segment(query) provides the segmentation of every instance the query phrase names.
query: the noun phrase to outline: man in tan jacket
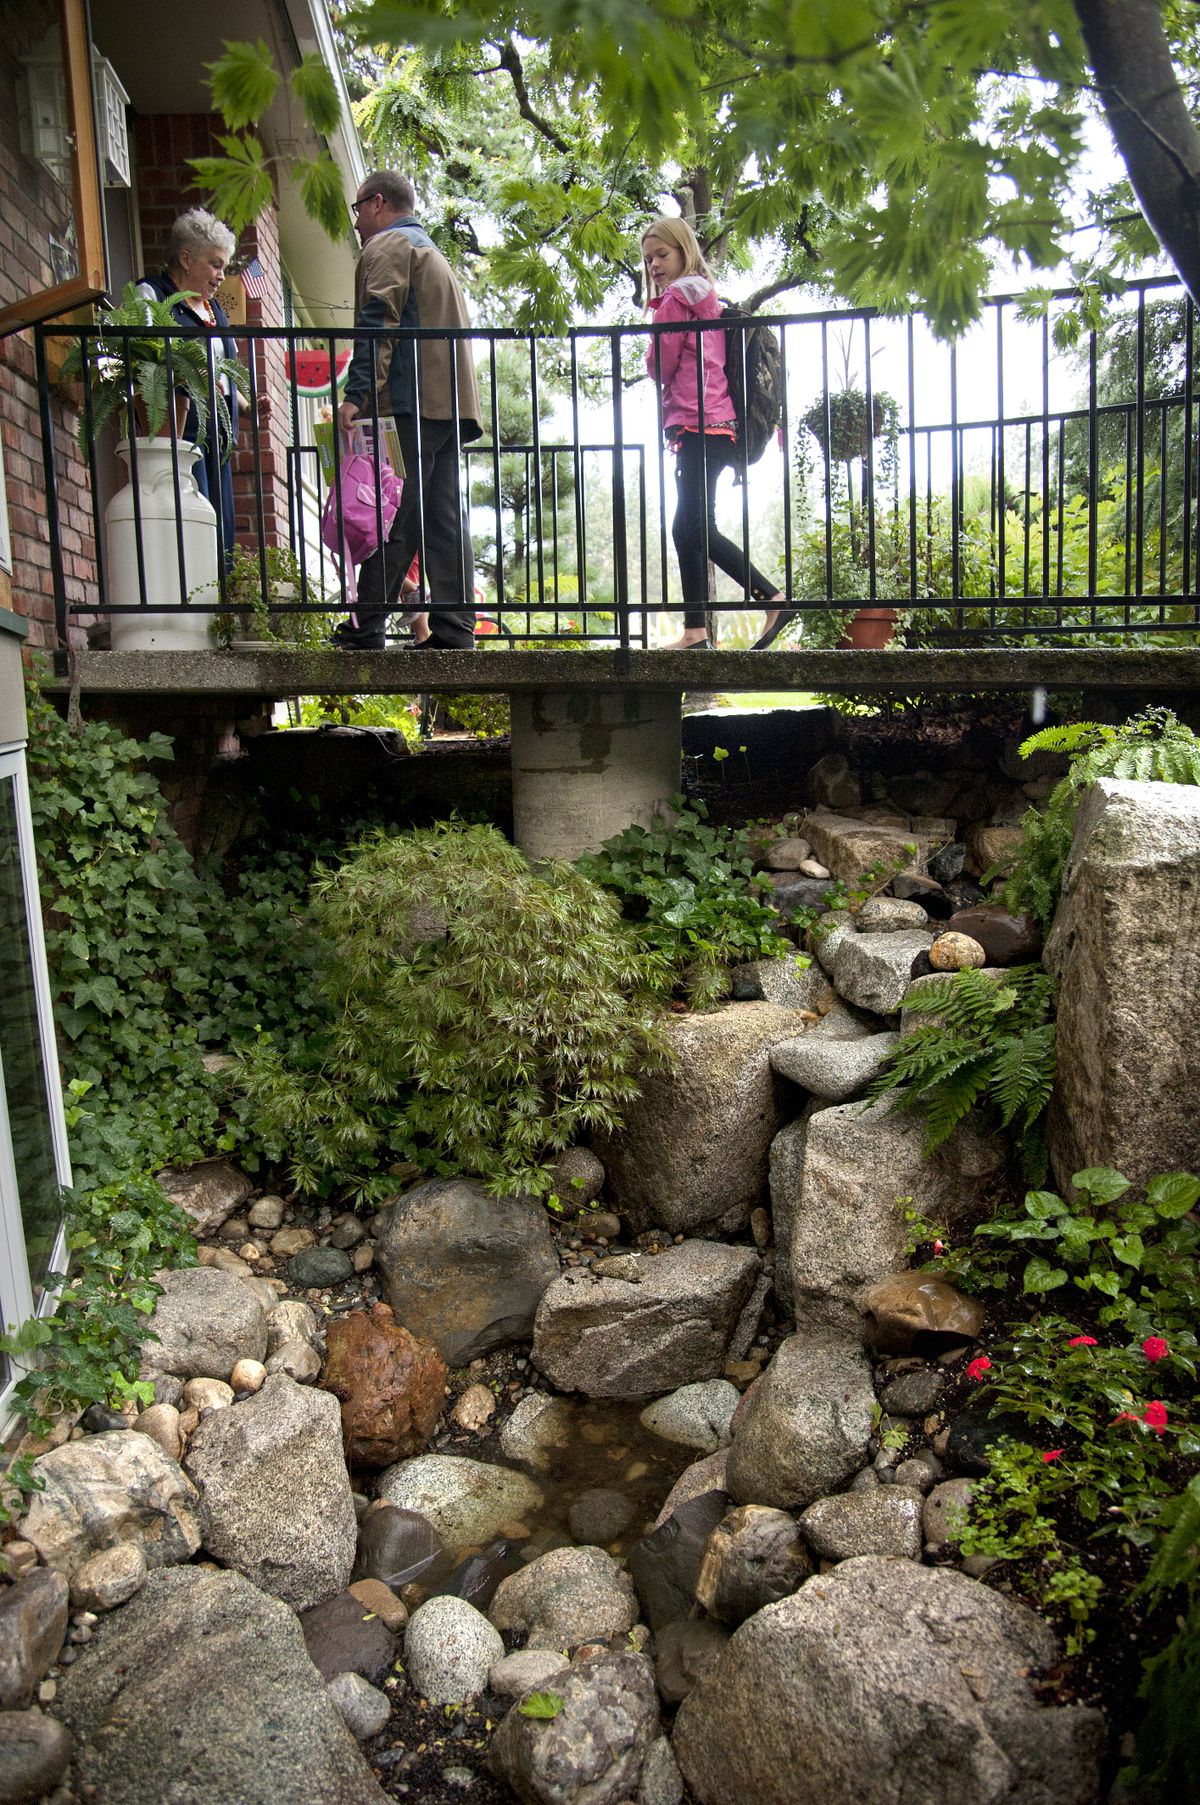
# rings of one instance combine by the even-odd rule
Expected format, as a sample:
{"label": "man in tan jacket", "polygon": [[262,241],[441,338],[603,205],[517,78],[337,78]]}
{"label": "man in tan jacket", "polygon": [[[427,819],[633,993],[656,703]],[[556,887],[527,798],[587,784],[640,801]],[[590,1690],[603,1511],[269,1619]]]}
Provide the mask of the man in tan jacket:
{"label": "man in tan jacket", "polygon": [[[436,649],[470,648],[474,639],[474,563],[461,476],[461,445],[481,436],[481,415],[470,339],[393,337],[375,333],[357,340],[338,417],[344,430],[374,415],[394,417],[405,468],[403,496],[386,544],[365,561],[359,573],[355,616],[335,630],[334,643],[348,649],[383,649],[387,614],[396,604],[408,566],[417,555],[430,604],[430,634],[422,643]],[[415,218],[415,192],[407,178],[383,170],[366,176],[352,205],[362,249],[356,276],[356,328],[470,328],[466,304],[454,272]]]}

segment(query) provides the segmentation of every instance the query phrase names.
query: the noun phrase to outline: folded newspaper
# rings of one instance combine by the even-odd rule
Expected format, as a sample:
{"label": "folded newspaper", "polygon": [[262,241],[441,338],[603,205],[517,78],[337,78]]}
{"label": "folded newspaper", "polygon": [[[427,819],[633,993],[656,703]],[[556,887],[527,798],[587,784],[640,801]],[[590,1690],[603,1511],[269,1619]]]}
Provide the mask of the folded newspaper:
{"label": "folded newspaper", "polygon": [[[332,417],[318,420],[313,427],[314,442],[318,456],[323,481],[328,486],[333,483],[335,470],[334,455],[335,424]],[[405,474],[405,467],[394,419],[380,418],[378,422],[379,434],[384,459],[402,480]],[[374,447],[374,431],[376,423],[368,419],[357,424],[348,436],[352,450],[371,453]]]}

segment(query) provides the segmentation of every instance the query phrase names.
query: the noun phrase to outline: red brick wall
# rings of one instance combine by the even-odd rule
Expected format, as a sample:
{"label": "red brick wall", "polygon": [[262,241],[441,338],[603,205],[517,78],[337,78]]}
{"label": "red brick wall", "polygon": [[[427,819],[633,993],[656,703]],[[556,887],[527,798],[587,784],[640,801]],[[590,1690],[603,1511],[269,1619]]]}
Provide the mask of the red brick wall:
{"label": "red brick wall", "polygon": [[[18,100],[22,58],[35,49],[58,14],[52,0],[23,0],[19,6],[6,6],[0,41],[0,306],[51,284],[46,236],[61,233],[71,213],[70,203],[41,163],[21,152],[18,125]],[[30,645],[50,648],[55,642],[53,600],[33,334],[26,331],[0,339],[0,417],[13,552],[12,607],[31,620]],[[53,403],[62,547],[69,600],[82,607],[94,596],[94,540],[86,470],[76,444],[77,416],[68,401],[56,394]]]}
{"label": "red brick wall", "polygon": [[[290,415],[282,343],[258,344],[255,374],[258,406],[260,459],[256,477],[252,429],[248,414],[243,412],[238,447],[234,454],[235,520],[238,540],[258,544],[257,496],[261,490],[266,541],[271,545],[287,544],[286,450],[290,442]],[[191,184],[195,175],[186,159],[216,152],[215,134],[222,128],[217,116],[201,114],[147,116],[136,120],[135,133],[139,218],[147,267],[156,270],[165,259],[171,226],[179,213],[200,202]],[[247,302],[247,324],[283,325],[284,321],[277,206],[273,206],[239,239],[238,259],[258,257],[268,287],[264,298],[250,297]],[[243,340],[241,354],[248,361],[249,342]]]}

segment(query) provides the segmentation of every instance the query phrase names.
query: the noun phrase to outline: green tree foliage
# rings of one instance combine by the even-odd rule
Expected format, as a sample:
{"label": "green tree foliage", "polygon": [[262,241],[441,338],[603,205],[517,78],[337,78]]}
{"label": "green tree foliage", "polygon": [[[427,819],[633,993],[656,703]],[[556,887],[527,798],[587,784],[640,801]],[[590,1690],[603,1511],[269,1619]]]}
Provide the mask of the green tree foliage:
{"label": "green tree foliage", "polygon": [[264,1034],[244,1060],[241,1078],[260,1139],[273,1158],[285,1158],[300,1188],[325,1191],[345,1187],[364,1200],[380,1199],[396,1186],[387,1167],[410,1158],[430,1172],[461,1171],[484,1179],[494,1191],[549,1192],[553,1157],[581,1134],[618,1127],[622,1107],[637,1094],[638,1076],[660,1056],[649,992],[663,983],[661,961],[640,951],[607,896],[568,865],[546,864],[535,869],[492,828],[453,822],[397,836],[376,832],[314,887],[313,918],[332,955],[326,982],[327,1026],[299,1052]]}
{"label": "green tree foliage", "polygon": [[[347,9],[346,23],[363,41],[436,56],[476,54],[520,34],[629,150],[652,168],[702,169],[704,182],[681,209],[697,213],[704,239],[752,244],[774,239],[850,300],[891,310],[919,306],[945,336],[976,319],[994,251],[1000,250],[1033,268],[1052,267],[1070,256],[1080,221],[1073,211],[1091,84],[1080,19],[1101,9],[1097,0],[946,0],[915,7],[906,0],[718,0],[699,11],[676,0],[627,0],[599,9],[553,0],[365,0]],[[1157,249],[1125,183],[1089,203],[1100,249],[1089,265],[1106,275]],[[1171,4],[1158,19],[1141,19],[1126,43],[1125,71],[1132,77],[1143,42],[1153,51],[1164,26],[1177,73],[1188,79],[1196,65],[1197,25],[1193,8]],[[583,219],[593,201],[576,202],[561,181],[564,208]],[[1105,53],[1093,33],[1088,40],[1094,60]]]}
{"label": "green tree foliage", "polygon": [[[223,154],[188,159],[215,212],[237,233],[275,202],[277,158],[270,157],[256,129],[283,86],[271,48],[260,39],[256,42],[226,42],[223,55],[207,67],[214,110],[221,114],[228,131],[217,138]],[[287,169],[299,188],[306,212],[334,239],[348,238],[350,220],[340,171],[323,141],[312,157],[288,156]],[[341,106],[336,77],[319,53],[311,52],[292,70],[287,86],[304,119],[321,140],[335,130],[340,120]]]}

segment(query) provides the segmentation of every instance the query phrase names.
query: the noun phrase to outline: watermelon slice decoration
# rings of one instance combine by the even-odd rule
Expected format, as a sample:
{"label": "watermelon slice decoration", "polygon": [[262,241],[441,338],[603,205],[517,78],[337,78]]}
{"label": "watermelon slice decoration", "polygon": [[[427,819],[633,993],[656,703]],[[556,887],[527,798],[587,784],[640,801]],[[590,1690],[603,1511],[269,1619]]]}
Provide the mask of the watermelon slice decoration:
{"label": "watermelon slice decoration", "polygon": [[[331,391],[331,362],[328,350],[301,350],[286,355],[286,367],[289,381],[293,382],[298,393],[302,395],[329,398]],[[344,385],[352,354],[352,348],[348,346],[338,352],[333,367],[334,375],[338,386]]]}

